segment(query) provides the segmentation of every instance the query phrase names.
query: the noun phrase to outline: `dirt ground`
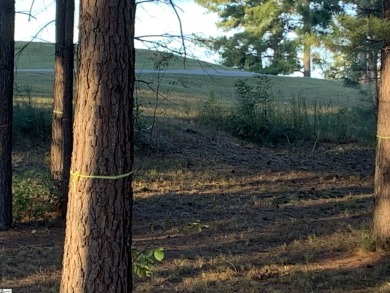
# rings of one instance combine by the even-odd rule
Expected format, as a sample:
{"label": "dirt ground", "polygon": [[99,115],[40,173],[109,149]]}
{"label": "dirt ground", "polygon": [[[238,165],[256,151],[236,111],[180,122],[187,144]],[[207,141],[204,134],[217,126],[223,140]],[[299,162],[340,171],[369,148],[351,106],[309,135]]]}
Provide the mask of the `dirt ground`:
{"label": "dirt ground", "polygon": [[[166,257],[155,269],[152,277],[145,279],[135,278],[135,292],[373,292],[390,292],[390,259],[385,253],[369,251],[367,238],[372,210],[373,176],[375,154],[374,145],[312,143],[272,146],[258,146],[235,139],[224,133],[199,129],[196,125],[184,123],[181,128],[158,130],[153,149],[136,151],[135,200],[133,222],[134,246],[140,249],[164,247]],[[42,224],[38,223],[16,224],[14,229],[0,233],[0,288],[13,288],[15,292],[58,292],[64,235],[64,222],[52,220]]]}

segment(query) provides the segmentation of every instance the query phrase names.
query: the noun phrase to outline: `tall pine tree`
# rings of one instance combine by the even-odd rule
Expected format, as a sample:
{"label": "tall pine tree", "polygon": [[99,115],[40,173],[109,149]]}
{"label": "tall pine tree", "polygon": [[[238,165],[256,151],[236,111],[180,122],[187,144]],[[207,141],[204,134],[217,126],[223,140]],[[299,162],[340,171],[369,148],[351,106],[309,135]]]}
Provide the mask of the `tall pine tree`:
{"label": "tall pine tree", "polygon": [[12,144],[13,100],[14,63],[14,34],[15,12],[15,7],[14,0],[3,0],[0,6],[0,230],[10,228],[12,224],[12,162],[11,158]]}
{"label": "tall pine tree", "polygon": [[61,204],[62,216],[65,217],[66,213],[71,157],[72,148],[73,100],[73,88],[74,54],[73,38],[74,24],[74,0],[56,0],[56,33],[55,56],[54,92],[53,107],[52,136],[51,149],[51,172],[54,178],[61,182]]}
{"label": "tall pine tree", "polygon": [[382,0],[356,0],[349,3],[348,13],[344,15],[340,15],[333,20],[332,32],[324,43],[334,54],[338,56],[338,61],[325,72],[325,76],[343,78],[356,84],[360,82],[370,82],[377,83],[378,79],[379,56],[388,25],[383,19]]}
{"label": "tall pine tree", "polygon": [[134,25],[136,4],[134,0],[80,0],[79,44],[77,84],[77,95],[74,124],[74,138],[71,165],[71,174],[63,262],[61,292],[107,292],[124,293],[132,291],[131,255],[132,188],[133,146],[133,95],[135,75]]}
{"label": "tall pine tree", "polygon": [[[384,39],[381,58],[381,77],[378,104],[377,134],[378,140],[376,152],[375,185],[375,192],[374,196],[375,202],[371,234],[373,242],[377,248],[381,248],[390,249],[390,118],[390,31],[389,26],[387,32],[388,36]],[[384,19],[390,22],[390,0],[383,1]]]}

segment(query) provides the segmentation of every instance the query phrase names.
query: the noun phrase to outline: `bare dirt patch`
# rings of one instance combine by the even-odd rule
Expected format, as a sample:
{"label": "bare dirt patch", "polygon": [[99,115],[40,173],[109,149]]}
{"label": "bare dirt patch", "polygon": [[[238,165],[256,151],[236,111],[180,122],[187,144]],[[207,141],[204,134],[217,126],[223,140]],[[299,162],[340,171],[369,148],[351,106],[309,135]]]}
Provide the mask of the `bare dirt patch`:
{"label": "bare dirt patch", "polygon": [[[231,137],[225,133],[201,129],[192,124],[183,123],[180,127],[157,129],[156,148],[138,151],[136,157],[134,221],[134,245],[140,249],[158,247],[165,248],[166,258],[156,268],[152,277],[147,279],[136,278],[134,292],[380,292],[390,292],[390,264],[388,255],[369,252],[365,249],[372,208],[374,146],[352,144],[320,144],[313,149],[313,145],[284,145],[271,148],[244,142]],[[58,292],[64,234],[61,222],[50,221],[43,225],[26,224],[16,225],[15,230],[0,232],[0,288],[14,288],[16,292]],[[17,168],[24,168],[19,161]]]}

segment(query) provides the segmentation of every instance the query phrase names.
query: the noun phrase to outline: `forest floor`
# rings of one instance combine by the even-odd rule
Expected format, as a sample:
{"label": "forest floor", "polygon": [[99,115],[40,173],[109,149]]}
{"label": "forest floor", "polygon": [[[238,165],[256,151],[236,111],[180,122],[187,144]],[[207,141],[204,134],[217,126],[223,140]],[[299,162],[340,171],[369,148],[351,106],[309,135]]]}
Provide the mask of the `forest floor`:
{"label": "forest floor", "polygon": [[[373,203],[374,146],[355,144],[288,144],[272,147],[260,146],[233,138],[226,133],[201,129],[194,124],[184,122],[179,126],[154,130],[158,135],[152,144],[156,147],[147,150],[137,151],[134,183],[135,199],[133,223],[134,246],[140,249],[164,247],[165,259],[157,265],[151,278],[143,279],[136,277],[134,292],[331,292],[390,292],[390,257],[383,252],[369,252],[368,234]],[[14,229],[0,233],[0,288],[13,288],[15,293],[58,292],[60,277],[64,235],[64,223],[58,220],[51,220],[44,223],[32,223],[16,224]],[[15,168],[47,168],[47,150],[29,150],[17,150]]]}

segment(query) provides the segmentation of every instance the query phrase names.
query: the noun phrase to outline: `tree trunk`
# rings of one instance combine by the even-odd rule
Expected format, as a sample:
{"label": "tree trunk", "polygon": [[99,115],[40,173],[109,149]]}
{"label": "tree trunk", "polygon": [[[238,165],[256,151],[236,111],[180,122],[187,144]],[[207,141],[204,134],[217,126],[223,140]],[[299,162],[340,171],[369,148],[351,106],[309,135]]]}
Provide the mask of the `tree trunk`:
{"label": "tree trunk", "polygon": [[370,78],[369,82],[375,86],[375,92],[378,94],[374,95],[375,99],[373,103],[376,109],[378,108],[379,88],[379,84],[378,65],[379,53],[377,48],[373,48],[370,54],[369,62],[370,62],[369,66],[369,70],[370,74],[369,73]]}
{"label": "tree trunk", "polygon": [[72,104],[73,100],[73,81],[74,59],[73,34],[74,26],[74,0],[57,0],[56,5],[56,34],[55,57],[54,97],[53,108],[51,155],[51,172],[53,177],[61,182],[61,206],[62,216],[65,217],[68,192],[70,167],[72,148],[72,126],[73,108]]}
{"label": "tree trunk", "polygon": [[311,77],[311,46],[308,44],[304,44],[304,50],[303,61],[304,77]]}
{"label": "tree trunk", "polygon": [[13,111],[13,92],[14,70],[14,27],[15,13],[14,0],[2,0],[0,7],[0,230],[7,229],[12,226],[12,159],[11,155],[12,151],[12,133]]}
{"label": "tree trunk", "polygon": [[[390,248],[390,50],[390,42],[386,40],[382,48],[381,79],[379,94],[378,109],[377,132],[378,140],[376,154],[375,182],[375,192],[374,197],[375,201],[373,218],[371,234],[373,242],[377,248]],[[384,1],[384,18],[390,19],[390,0]]]}
{"label": "tree trunk", "polygon": [[311,77],[311,45],[308,39],[308,38],[312,33],[312,16],[310,6],[310,1],[308,0],[304,0],[303,3],[304,11],[305,11],[303,19],[303,33],[304,31],[303,40],[303,68],[304,72],[303,73],[304,77]]}
{"label": "tree trunk", "polygon": [[372,48],[369,53],[368,68],[368,72],[367,74],[369,83],[373,83],[377,81],[378,77],[377,78],[378,69],[377,71],[378,61],[378,52],[376,48]]}
{"label": "tree trunk", "polygon": [[93,293],[104,292],[132,292],[131,255],[131,242],[132,192],[131,183],[133,163],[133,105],[134,73],[134,34],[135,0],[80,0],[79,45],[77,87],[77,98],[74,121],[74,136],[69,194],[61,287],[61,292],[89,292]]}
{"label": "tree trunk", "polygon": [[359,72],[358,70],[359,77],[358,79],[359,83],[365,84],[365,83],[369,82],[368,79],[367,59],[367,52],[363,51],[362,51],[360,52],[359,52],[358,56]]}

